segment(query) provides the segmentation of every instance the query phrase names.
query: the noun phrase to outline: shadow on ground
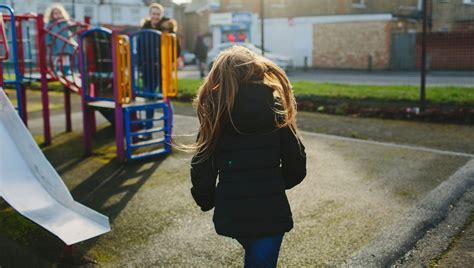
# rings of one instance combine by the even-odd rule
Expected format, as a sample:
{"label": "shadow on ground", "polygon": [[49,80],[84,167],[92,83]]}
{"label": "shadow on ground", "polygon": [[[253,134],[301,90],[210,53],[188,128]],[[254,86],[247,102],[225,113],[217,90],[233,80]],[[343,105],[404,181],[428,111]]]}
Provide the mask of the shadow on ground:
{"label": "shadow on ground", "polygon": [[[111,139],[114,135],[112,127],[105,127],[96,133],[94,139],[94,153],[88,157],[84,157],[82,136],[74,133],[62,133],[54,137],[53,146],[46,147],[43,150],[48,159],[63,178],[75,200],[109,217],[111,224],[135,194],[151,176],[161,164],[165,157],[156,157],[149,161],[138,161],[130,163],[120,164],[115,159],[115,145]],[[91,239],[82,243],[77,244],[72,248],[73,252],[72,257],[61,240],[22,216],[14,210],[4,201],[0,199],[0,241],[11,241],[10,245],[1,247],[3,252],[0,256],[0,263],[2,267],[19,266],[48,266],[56,264],[60,266],[83,265],[95,261],[85,256],[85,252],[96,243],[96,239]],[[88,170],[90,174],[82,174]],[[84,168],[90,165],[90,169]]]}

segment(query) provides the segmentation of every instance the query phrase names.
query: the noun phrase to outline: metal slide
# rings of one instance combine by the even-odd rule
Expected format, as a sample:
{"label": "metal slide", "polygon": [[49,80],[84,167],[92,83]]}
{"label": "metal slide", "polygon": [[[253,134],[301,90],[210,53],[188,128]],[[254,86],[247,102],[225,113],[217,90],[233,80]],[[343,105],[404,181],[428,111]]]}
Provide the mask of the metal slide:
{"label": "metal slide", "polygon": [[110,227],[108,217],[86,207],[78,202],[74,201],[65,184],[39,148],[1,88],[0,89],[0,196],[21,214],[33,221],[57,236],[68,245],[74,244],[110,231]]}

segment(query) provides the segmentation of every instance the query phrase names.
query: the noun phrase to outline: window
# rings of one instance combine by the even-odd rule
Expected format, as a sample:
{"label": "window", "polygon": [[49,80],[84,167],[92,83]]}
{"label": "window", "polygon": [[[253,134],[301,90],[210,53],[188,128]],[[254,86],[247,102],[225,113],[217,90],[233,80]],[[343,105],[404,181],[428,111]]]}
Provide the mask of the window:
{"label": "window", "polygon": [[286,0],[274,0],[273,2],[272,0],[271,7],[274,8],[285,8],[286,6]]}
{"label": "window", "polygon": [[121,21],[122,17],[122,8],[119,6],[112,6],[112,17],[113,23],[119,23],[117,22]]}
{"label": "window", "polygon": [[364,2],[364,0],[352,0],[352,6],[355,8],[366,8],[366,6]]}
{"label": "window", "polygon": [[227,9],[228,7],[228,9],[241,8],[243,6],[242,1],[243,0],[229,0],[228,3]]}
{"label": "window", "polygon": [[132,19],[135,21],[141,21],[139,20],[143,17],[141,17],[141,13],[140,8],[136,7],[132,7],[134,8],[131,8]]}
{"label": "window", "polygon": [[464,4],[474,5],[474,0],[464,0]]}
{"label": "window", "polygon": [[[398,2],[402,2],[400,6],[399,7],[400,10],[411,11],[416,11],[414,10],[422,11],[422,8],[423,0],[411,1],[406,0],[408,1],[400,1]],[[438,1],[442,1],[444,0],[440,0]]]}

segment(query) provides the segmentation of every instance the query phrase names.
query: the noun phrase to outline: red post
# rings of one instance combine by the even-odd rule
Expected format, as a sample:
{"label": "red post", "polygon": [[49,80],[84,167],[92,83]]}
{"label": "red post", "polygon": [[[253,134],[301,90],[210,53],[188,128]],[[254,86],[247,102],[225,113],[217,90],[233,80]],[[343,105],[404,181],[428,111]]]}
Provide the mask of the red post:
{"label": "red post", "polygon": [[38,15],[36,18],[37,42],[38,46],[38,51],[39,69],[41,77],[41,89],[42,107],[43,123],[44,137],[44,141],[45,145],[51,145],[51,134],[50,117],[49,106],[48,85],[47,76],[46,53],[46,48],[44,40],[45,38],[43,15]]}
{"label": "red post", "polygon": [[[90,120],[89,122],[90,117],[89,113],[90,108],[88,106],[86,96],[86,90],[88,85],[82,82],[81,88],[82,86],[81,93],[81,103],[83,115],[83,126],[84,148],[84,154],[87,156],[91,154],[92,150],[92,144],[90,128]],[[83,47],[83,43],[82,39],[79,39],[79,63],[81,75],[83,77],[87,74],[89,67],[84,64],[83,60],[86,55],[84,55]]]}
{"label": "red post", "polygon": [[90,120],[91,124],[90,128],[91,126],[91,133],[94,134],[97,132],[97,128],[96,119],[95,110],[93,109],[91,109],[91,118]]}
{"label": "red post", "polygon": [[3,61],[0,60],[0,87],[3,87],[4,86],[3,71]]}
{"label": "red post", "polygon": [[73,262],[74,252],[74,246],[72,245],[65,245],[63,249],[63,259],[72,263]]}
{"label": "red post", "polygon": [[22,75],[24,75],[25,71],[24,48],[23,50],[23,40],[22,23],[21,18],[18,18],[18,20],[15,20],[16,33],[17,37],[16,36],[17,48],[17,52],[19,68]]}

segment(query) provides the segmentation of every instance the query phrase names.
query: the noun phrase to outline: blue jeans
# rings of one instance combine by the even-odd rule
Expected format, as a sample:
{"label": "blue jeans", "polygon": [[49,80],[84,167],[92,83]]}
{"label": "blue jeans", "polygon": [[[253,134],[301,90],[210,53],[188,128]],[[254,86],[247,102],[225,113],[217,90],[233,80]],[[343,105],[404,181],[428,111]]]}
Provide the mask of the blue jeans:
{"label": "blue jeans", "polygon": [[245,268],[252,267],[276,267],[280,248],[283,238],[284,234],[281,234],[273,236],[258,238],[237,238],[237,240],[243,247],[245,251],[245,257],[244,266]]}

